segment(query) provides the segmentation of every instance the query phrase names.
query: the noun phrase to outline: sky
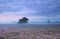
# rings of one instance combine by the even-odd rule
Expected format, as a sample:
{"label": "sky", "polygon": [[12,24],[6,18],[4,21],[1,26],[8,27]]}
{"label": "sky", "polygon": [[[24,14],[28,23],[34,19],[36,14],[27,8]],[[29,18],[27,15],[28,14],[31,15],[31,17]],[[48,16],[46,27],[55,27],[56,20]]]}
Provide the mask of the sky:
{"label": "sky", "polygon": [[38,20],[40,20],[36,22],[42,21],[51,20],[60,20],[60,0],[0,0],[0,23],[5,23],[6,21],[6,23],[19,21],[17,20],[20,19],[23,17],[27,17],[30,21]]}

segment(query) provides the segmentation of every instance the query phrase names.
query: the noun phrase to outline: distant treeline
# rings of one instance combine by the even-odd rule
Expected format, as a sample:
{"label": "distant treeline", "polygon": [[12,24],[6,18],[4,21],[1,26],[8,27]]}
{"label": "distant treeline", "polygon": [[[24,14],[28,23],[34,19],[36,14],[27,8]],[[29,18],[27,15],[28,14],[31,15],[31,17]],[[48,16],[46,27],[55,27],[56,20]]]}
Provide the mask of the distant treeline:
{"label": "distant treeline", "polygon": [[47,20],[47,23],[60,23],[59,21],[55,21],[53,22],[49,20]]}

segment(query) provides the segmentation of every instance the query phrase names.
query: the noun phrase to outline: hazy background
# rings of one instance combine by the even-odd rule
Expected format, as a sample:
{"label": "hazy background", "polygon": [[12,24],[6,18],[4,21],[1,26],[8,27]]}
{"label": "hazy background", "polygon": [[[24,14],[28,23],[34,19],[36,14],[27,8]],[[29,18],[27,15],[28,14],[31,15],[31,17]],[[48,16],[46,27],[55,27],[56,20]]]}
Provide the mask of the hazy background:
{"label": "hazy background", "polygon": [[13,23],[17,22],[20,17],[21,20],[22,17],[26,17],[30,19],[29,23],[30,22],[45,22],[50,19],[52,22],[57,21],[55,20],[60,21],[60,0],[0,0],[0,23]]}

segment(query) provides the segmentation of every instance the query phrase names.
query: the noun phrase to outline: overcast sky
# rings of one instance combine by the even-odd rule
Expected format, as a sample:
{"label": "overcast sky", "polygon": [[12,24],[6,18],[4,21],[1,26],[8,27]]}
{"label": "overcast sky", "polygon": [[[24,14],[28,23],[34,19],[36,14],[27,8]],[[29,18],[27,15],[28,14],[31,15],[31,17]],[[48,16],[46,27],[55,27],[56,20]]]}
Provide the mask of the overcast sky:
{"label": "overcast sky", "polygon": [[20,18],[25,17],[29,18],[31,20],[35,20],[33,19],[38,20],[36,19],[41,20],[45,20],[43,19],[48,20],[49,19],[56,20],[60,20],[60,0],[0,0],[0,21],[2,22],[6,21],[4,22],[9,21],[16,21]]}

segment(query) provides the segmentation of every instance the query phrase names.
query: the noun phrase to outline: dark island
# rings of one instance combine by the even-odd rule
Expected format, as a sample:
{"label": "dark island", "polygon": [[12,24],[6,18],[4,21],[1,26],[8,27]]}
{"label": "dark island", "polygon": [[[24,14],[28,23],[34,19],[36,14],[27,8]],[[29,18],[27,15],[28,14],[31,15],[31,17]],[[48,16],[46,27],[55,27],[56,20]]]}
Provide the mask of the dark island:
{"label": "dark island", "polygon": [[28,18],[24,17],[21,19],[20,18],[18,22],[19,24],[24,23],[28,23]]}

